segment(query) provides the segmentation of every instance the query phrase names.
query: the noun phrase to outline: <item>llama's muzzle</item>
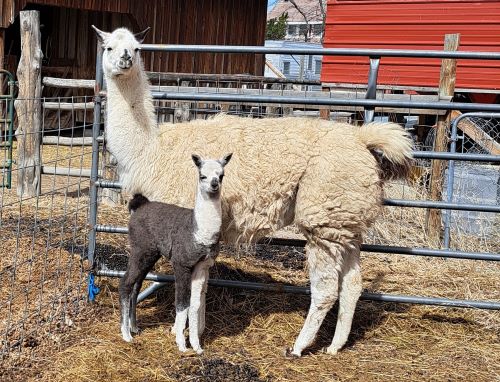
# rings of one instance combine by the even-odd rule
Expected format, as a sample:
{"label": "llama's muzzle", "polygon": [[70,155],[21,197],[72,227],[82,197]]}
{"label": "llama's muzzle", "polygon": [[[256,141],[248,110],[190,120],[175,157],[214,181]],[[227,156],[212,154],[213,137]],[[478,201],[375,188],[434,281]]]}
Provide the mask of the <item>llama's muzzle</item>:
{"label": "llama's muzzle", "polygon": [[124,49],[124,53],[120,56],[120,61],[119,59],[118,65],[120,68],[121,69],[129,69],[132,65],[132,57],[129,53],[127,49]]}
{"label": "llama's muzzle", "polygon": [[220,185],[218,179],[214,178],[213,178],[210,183],[212,193],[213,192],[215,192],[219,190]]}

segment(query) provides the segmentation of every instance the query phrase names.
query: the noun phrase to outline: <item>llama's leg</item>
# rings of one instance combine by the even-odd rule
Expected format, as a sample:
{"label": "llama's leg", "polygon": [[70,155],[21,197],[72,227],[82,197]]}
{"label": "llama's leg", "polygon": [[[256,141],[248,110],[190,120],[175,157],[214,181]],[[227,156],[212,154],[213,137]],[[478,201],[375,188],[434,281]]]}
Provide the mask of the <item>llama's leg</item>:
{"label": "llama's leg", "polygon": [[306,250],[308,259],[310,278],[311,298],[311,302],[308,314],[301,331],[297,339],[291,352],[292,355],[300,357],[303,350],[312,344],[321,325],[326,315],[336,301],[338,293],[338,287],[339,267],[341,260],[341,253],[338,246],[323,240],[320,248],[316,243],[307,245]]}
{"label": "llama's leg", "polygon": [[132,333],[138,333],[139,331],[137,324],[136,312],[137,302],[138,295],[142,286],[143,280],[146,275],[144,275],[144,277],[143,277],[133,285],[131,297],[130,316],[130,329]]}
{"label": "llama's leg", "polygon": [[[199,337],[203,334],[205,327],[206,304],[206,296],[208,284],[209,274],[209,268],[208,266],[205,270],[205,280],[203,285],[202,292],[200,300],[201,306],[200,304],[199,317],[199,325],[198,329]],[[211,267],[213,264],[209,266]]]}
{"label": "llama's leg", "polygon": [[121,330],[122,338],[127,342],[132,342],[132,337],[130,331],[130,322],[129,318],[130,312],[130,295],[132,288],[128,279],[128,270],[127,272],[120,282],[120,286],[119,290],[120,296],[121,318]]}
{"label": "llama's leg", "polygon": [[191,272],[189,268],[174,265],[175,283],[175,298],[176,314],[174,327],[176,342],[180,351],[183,352],[187,351],[186,342],[184,335],[184,330],[186,327],[188,317],[191,289]]}
{"label": "llama's leg", "polygon": [[134,248],[132,248],[128,263],[127,270],[123,278],[121,279],[119,287],[121,311],[121,330],[123,339],[128,342],[132,342],[131,329],[131,324],[135,324],[137,296],[134,292],[135,288],[139,289],[146,275],[158,259],[160,255],[151,253]]}
{"label": "llama's leg", "polygon": [[201,314],[204,296],[203,290],[208,278],[208,269],[213,263],[213,259],[210,259],[199,262],[194,269],[191,278],[191,294],[189,310],[189,338],[192,348],[200,355],[203,351],[200,345],[199,337],[200,333],[200,328]]}
{"label": "llama's leg", "polygon": [[334,337],[332,343],[327,349],[327,353],[331,354],[335,354],[343,347],[346,342],[351,329],[352,322],[356,305],[362,290],[362,283],[359,253],[359,248],[356,247],[345,256],[339,283],[339,307],[338,318]]}

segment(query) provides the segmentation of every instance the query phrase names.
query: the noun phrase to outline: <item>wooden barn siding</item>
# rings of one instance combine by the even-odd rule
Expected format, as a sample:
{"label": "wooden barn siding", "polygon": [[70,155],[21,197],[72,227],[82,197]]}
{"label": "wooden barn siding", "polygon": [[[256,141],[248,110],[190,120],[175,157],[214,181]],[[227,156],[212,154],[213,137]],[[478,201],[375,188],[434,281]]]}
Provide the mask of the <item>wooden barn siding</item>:
{"label": "wooden barn siding", "polygon": [[[150,25],[152,29],[145,42],[167,44],[212,44],[235,45],[264,45],[266,18],[266,0],[239,1],[235,0],[162,0],[150,1],[120,0],[104,1],[64,0],[20,0],[15,2],[16,15],[27,3],[54,6],[59,8],[43,8],[47,12],[52,11],[53,21],[50,38],[51,42],[49,51],[44,52],[47,59],[48,72],[75,78],[93,78],[95,67],[95,49],[96,39],[89,25],[93,24],[104,30],[112,30],[117,27],[125,26],[137,31]],[[240,54],[204,54],[143,52],[146,69],[151,71],[209,73],[245,73],[262,75],[264,70],[264,55]],[[12,4],[12,1],[1,0],[2,6]]]}
{"label": "wooden barn siding", "polygon": [[[449,0],[433,1],[427,0],[409,1],[330,0],[328,3],[324,46],[339,48],[435,49],[442,50],[445,33],[461,33],[460,50],[467,51],[500,51],[500,1],[463,1]],[[437,87],[439,80],[440,60],[407,58],[382,58],[379,76],[379,84]],[[457,68],[457,88],[480,89],[500,89],[500,62],[471,60],[459,60]],[[321,80],[325,83],[366,83],[367,79],[368,66],[366,58],[324,57]]]}

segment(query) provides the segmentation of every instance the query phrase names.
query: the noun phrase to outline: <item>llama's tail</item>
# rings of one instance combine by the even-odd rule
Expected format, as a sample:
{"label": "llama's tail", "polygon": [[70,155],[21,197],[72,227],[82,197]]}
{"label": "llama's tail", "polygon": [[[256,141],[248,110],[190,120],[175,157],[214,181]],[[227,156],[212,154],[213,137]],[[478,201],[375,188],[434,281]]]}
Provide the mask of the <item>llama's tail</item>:
{"label": "llama's tail", "polygon": [[128,205],[129,212],[134,212],[143,205],[149,203],[149,200],[141,194],[134,194],[133,198],[130,201]]}
{"label": "llama's tail", "polygon": [[408,133],[398,125],[394,123],[379,123],[375,122],[364,125],[359,129],[358,136],[360,139],[378,160],[381,172],[381,178],[384,180],[403,178],[408,176],[409,171],[412,159],[412,141]]}

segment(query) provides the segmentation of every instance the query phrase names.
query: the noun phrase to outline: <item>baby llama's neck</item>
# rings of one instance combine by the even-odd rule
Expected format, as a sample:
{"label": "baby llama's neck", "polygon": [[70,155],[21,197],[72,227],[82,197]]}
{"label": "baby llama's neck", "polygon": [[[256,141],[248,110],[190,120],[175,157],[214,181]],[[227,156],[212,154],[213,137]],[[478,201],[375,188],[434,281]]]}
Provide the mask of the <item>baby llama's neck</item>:
{"label": "baby llama's neck", "polygon": [[120,164],[133,163],[136,158],[140,158],[147,146],[152,145],[156,135],[156,123],[152,99],[146,74],[142,69],[128,75],[116,77],[106,78],[107,92],[107,124],[106,137],[109,149]]}
{"label": "baby llama's neck", "polygon": [[207,245],[215,244],[218,241],[222,222],[222,215],[220,193],[216,195],[208,195],[206,194],[198,188],[193,215],[194,213],[194,221],[195,229],[194,233],[195,241],[200,244]]}

